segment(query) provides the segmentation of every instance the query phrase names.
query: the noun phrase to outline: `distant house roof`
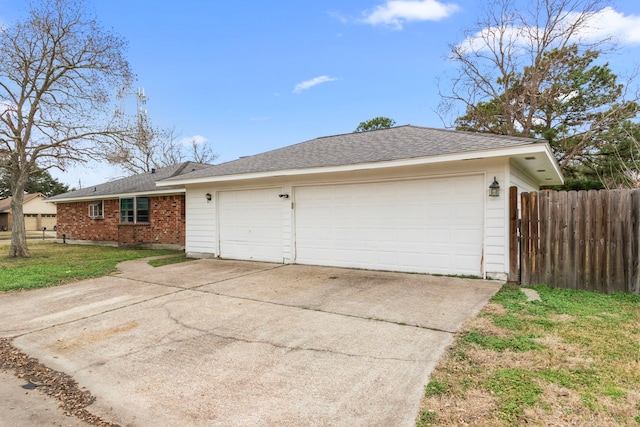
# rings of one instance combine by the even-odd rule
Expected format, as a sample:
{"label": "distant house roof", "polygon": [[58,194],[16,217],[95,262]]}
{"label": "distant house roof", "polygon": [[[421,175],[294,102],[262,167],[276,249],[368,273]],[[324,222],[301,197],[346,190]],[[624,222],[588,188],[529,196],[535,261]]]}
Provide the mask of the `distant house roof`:
{"label": "distant house roof", "polygon": [[[336,167],[378,163],[409,159],[425,158],[462,153],[471,153],[527,146],[541,146],[543,151],[548,151],[548,162],[555,162],[546,142],[537,139],[447,130],[407,125],[392,128],[365,132],[344,134],[319,138],[259,154],[246,157],[158,182],[158,186],[213,181],[229,176],[237,175],[274,173],[278,171]],[[554,180],[561,179],[559,169],[555,163]]]}
{"label": "distant house roof", "polygon": [[116,197],[124,195],[129,195],[149,193],[166,193],[172,190],[165,188],[160,189],[155,186],[157,181],[177,176],[210,167],[211,165],[192,162],[183,162],[183,163],[161,168],[148,173],[138,174],[96,185],[54,196],[47,199],[47,201],[52,202],[98,199],[108,197]]}
{"label": "distant house roof", "polygon": [[[10,213],[11,211],[11,205],[12,197],[11,197],[4,199],[0,200],[0,213]],[[25,204],[36,198],[40,197],[42,198],[46,197],[41,193],[35,193],[33,194],[25,194],[23,204]]]}

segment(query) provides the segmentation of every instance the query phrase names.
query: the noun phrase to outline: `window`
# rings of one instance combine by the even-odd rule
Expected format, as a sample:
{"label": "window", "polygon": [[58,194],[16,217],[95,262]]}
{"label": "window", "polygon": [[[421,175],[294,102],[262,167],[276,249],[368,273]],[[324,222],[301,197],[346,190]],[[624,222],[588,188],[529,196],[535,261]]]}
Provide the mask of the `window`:
{"label": "window", "polygon": [[120,199],[120,207],[121,223],[134,223],[134,199]]}
{"label": "window", "polygon": [[103,201],[98,201],[100,202],[94,202],[89,204],[88,207],[88,214],[90,218],[103,218]]}
{"label": "window", "polygon": [[120,199],[120,209],[121,223],[130,223],[149,222],[149,198],[145,197],[139,197],[135,198]]}
{"label": "window", "polygon": [[149,199],[145,197],[146,198],[136,198],[136,222],[149,222]]}

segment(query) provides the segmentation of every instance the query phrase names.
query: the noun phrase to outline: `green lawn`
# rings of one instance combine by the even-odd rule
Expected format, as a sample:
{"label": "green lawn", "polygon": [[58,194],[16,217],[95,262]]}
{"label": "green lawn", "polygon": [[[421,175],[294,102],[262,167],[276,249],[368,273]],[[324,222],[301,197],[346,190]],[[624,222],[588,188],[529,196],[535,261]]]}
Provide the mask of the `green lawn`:
{"label": "green lawn", "polygon": [[9,241],[0,241],[0,291],[46,287],[79,280],[103,276],[116,272],[116,264],[123,261],[152,256],[172,254],[180,255],[181,251],[146,249],[122,249],[114,247],[108,247],[84,245],[76,245],[56,243],[50,240],[29,240],[29,246],[32,258],[8,258],[9,246]]}
{"label": "green lawn", "polygon": [[606,295],[582,291],[553,289],[543,286],[535,287],[543,301],[529,303],[519,287],[505,285],[478,316],[469,321],[433,372],[430,383],[425,387],[425,396],[417,423],[418,427],[446,425],[478,425],[505,426],[538,425],[640,426],[640,296],[625,294]]}
{"label": "green lawn", "polygon": [[[43,235],[43,231],[35,231],[31,230],[26,232],[28,239],[42,239]],[[7,240],[5,241],[10,241],[11,237],[11,231],[0,231],[0,241]],[[51,231],[45,232],[45,238],[50,239],[55,238],[55,232]]]}

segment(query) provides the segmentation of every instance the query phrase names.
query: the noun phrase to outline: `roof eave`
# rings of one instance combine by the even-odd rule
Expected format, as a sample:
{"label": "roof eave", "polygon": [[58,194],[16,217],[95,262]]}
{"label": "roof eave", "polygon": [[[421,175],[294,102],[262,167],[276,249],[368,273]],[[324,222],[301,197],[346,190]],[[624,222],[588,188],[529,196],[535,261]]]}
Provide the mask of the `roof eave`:
{"label": "roof eave", "polygon": [[159,181],[155,184],[159,187],[182,185],[187,185],[250,180],[273,177],[282,177],[301,176],[322,173],[329,173],[344,172],[401,167],[477,159],[486,159],[502,157],[510,157],[539,154],[545,157],[545,159],[552,167],[551,173],[553,182],[564,182],[559,166],[552,153],[548,143],[529,144],[488,150],[480,150],[465,152],[387,161],[351,164],[347,165],[314,167],[297,169],[287,169],[259,172],[190,178],[175,178]]}
{"label": "roof eave", "polygon": [[179,194],[183,194],[186,190],[183,188],[172,188],[170,189],[165,189],[149,191],[144,191],[123,193],[119,193],[96,195],[91,195],[76,197],[61,198],[53,200],[47,199],[43,200],[46,202],[53,203],[61,203],[74,202],[98,200],[113,199],[147,196],[161,196]]}

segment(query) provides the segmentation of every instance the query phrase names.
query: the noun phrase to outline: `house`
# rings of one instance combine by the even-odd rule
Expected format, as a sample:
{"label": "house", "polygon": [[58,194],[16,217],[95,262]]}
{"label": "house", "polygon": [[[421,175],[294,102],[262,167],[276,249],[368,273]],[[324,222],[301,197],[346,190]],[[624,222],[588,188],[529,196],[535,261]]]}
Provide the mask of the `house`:
{"label": "house", "polygon": [[203,169],[211,166],[192,162],[185,162],[179,164],[89,187],[48,198],[48,202],[54,203],[57,210],[57,240],[72,243],[82,243],[118,246],[147,246],[177,248],[183,248],[185,243],[185,207],[184,186],[165,186],[161,188],[156,188],[156,181],[179,176],[183,174]]}
{"label": "house", "polygon": [[[44,226],[48,230],[54,230],[56,223],[56,211],[55,207],[45,202],[45,195],[41,193],[24,194],[23,211],[25,219],[25,229],[28,231],[40,231]],[[13,221],[11,209],[11,197],[0,200],[0,230],[11,230],[13,225]]]}
{"label": "house", "polygon": [[[323,137],[158,181],[158,189],[182,188],[186,189],[186,251],[189,256],[306,264],[425,273],[469,275],[506,279],[509,265],[508,187],[515,186],[522,191],[538,190],[542,185],[561,185],[563,178],[549,145],[541,140],[427,128],[408,125],[380,130]],[[491,187],[497,187],[500,195],[490,196]]]}

